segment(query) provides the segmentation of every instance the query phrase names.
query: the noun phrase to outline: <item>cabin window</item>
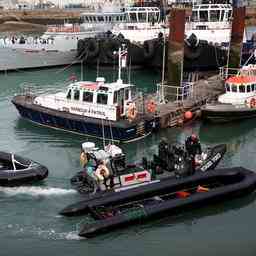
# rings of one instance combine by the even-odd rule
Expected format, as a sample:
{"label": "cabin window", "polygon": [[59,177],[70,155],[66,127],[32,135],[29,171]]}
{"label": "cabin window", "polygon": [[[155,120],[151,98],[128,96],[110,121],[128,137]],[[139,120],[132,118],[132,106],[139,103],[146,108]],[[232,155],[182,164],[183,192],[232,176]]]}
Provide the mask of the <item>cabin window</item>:
{"label": "cabin window", "polygon": [[83,101],[86,102],[93,102],[93,92],[84,91],[83,94]]}
{"label": "cabin window", "polygon": [[251,91],[253,92],[255,89],[255,85],[253,84],[251,84]]}
{"label": "cabin window", "polygon": [[218,10],[212,10],[210,13],[210,21],[217,22],[215,21],[219,21],[220,13],[220,11]]}
{"label": "cabin window", "polygon": [[246,89],[248,89],[245,91],[250,92],[251,92],[251,86],[249,85],[248,84]]}
{"label": "cabin window", "polygon": [[74,100],[79,100],[80,95],[80,91],[77,89],[75,89],[74,92]]}
{"label": "cabin window", "polygon": [[129,90],[125,90],[125,100],[128,100],[129,98]]}
{"label": "cabin window", "polygon": [[101,16],[98,17],[99,22],[104,22],[104,18]]}
{"label": "cabin window", "polygon": [[197,22],[198,20],[198,12],[196,11],[192,11],[191,21]]}
{"label": "cabin window", "polygon": [[108,91],[108,87],[102,86],[100,86],[98,90],[99,90],[107,92]]}
{"label": "cabin window", "polygon": [[226,84],[226,91],[229,92],[230,92],[230,85],[228,84]]}
{"label": "cabin window", "polygon": [[232,92],[237,92],[237,85],[233,85],[231,86]]}
{"label": "cabin window", "polygon": [[146,13],[138,13],[138,16],[139,22],[146,22]]}
{"label": "cabin window", "polygon": [[225,11],[223,9],[221,12],[221,20],[219,21],[224,21],[224,17]]}
{"label": "cabin window", "polygon": [[159,22],[160,16],[160,14],[158,12],[155,14],[156,20],[154,21]]}
{"label": "cabin window", "polygon": [[71,90],[70,88],[67,94],[67,99],[71,99]]}
{"label": "cabin window", "polygon": [[114,93],[113,103],[115,103],[113,104],[117,103],[118,99],[118,92],[116,90]]}
{"label": "cabin window", "polygon": [[108,95],[107,94],[99,93],[97,95],[97,102],[98,104],[102,104],[107,105],[108,97]]}
{"label": "cabin window", "polygon": [[228,19],[230,19],[232,15],[232,11],[230,10],[228,13]]}
{"label": "cabin window", "polygon": [[205,22],[208,21],[208,11],[200,11],[199,14],[200,20],[201,22]]}
{"label": "cabin window", "polygon": [[137,20],[136,13],[130,13],[130,21],[133,22],[137,22]]}
{"label": "cabin window", "polygon": [[154,22],[155,21],[154,14],[152,13],[148,13],[148,21],[150,22]]}
{"label": "cabin window", "polygon": [[244,93],[245,91],[245,86],[244,85],[240,85],[239,87],[239,91],[240,93]]}

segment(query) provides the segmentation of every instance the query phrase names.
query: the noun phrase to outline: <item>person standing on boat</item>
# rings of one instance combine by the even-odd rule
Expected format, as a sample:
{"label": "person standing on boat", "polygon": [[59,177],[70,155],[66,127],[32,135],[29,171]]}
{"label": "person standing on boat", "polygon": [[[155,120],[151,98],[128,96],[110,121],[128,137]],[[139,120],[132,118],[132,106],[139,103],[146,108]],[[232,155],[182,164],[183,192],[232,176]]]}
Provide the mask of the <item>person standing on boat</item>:
{"label": "person standing on boat", "polygon": [[201,155],[202,153],[201,145],[199,139],[196,134],[193,133],[193,134],[186,139],[185,143],[185,147],[188,154],[189,155],[194,157],[198,154]]}
{"label": "person standing on boat", "polygon": [[190,174],[192,174],[194,173],[196,169],[196,165],[199,163],[196,156],[201,156],[202,154],[202,150],[201,145],[199,139],[195,133],[191,133],[193,134],[187,138],[185,142],[185,147],[188,155],[190,159],[191,165],[191,169]]}

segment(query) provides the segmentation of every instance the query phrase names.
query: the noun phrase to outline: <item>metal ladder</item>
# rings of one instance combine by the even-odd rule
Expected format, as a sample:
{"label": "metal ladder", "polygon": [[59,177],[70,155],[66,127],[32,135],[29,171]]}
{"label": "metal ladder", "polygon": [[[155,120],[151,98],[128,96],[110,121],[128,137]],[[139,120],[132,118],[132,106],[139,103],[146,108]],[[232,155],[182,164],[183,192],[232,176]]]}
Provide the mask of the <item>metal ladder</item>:
{"label": "metal ladder", "polygon": [[137,124],[136,134],[139,135],[144,135],[145,133],[145,123],[146,122],[142,121],[141,122]]}

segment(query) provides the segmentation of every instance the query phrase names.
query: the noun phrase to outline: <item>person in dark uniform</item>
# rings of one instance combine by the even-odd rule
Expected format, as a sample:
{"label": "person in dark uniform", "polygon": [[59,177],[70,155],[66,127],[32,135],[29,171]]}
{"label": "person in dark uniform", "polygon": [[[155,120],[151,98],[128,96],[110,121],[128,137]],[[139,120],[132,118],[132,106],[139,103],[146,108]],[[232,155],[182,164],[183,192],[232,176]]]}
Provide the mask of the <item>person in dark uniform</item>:
{"label": "person in dark uniform", "polygon": [[200,154],[201,156],[202,152],[201,145],[199,140],[196,134],[193,133],[193,134],[186,139],[185,143],[185,147],[188,154],[189,155],[195,157],[195,155]]}
{"label": "person in dark uniform", "polygon": [[196,134],[193,133],[192,135],[187,138],[185,142],[185,146],[187,153],[188,157],[188,161],[190,162],[189,174],[191,175],[195,173],[196,167],[196,155],[201,155],[202,153],[201,145],[199,139]]}

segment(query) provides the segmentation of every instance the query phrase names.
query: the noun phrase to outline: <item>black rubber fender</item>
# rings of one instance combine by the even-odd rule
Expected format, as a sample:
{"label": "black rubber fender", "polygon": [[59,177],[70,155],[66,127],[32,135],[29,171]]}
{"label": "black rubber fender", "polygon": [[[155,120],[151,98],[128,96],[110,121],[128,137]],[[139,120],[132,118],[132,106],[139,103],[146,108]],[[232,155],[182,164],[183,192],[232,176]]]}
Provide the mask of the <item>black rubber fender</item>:
{"label": "black rubber fender", "polygon": [[92,59],[90,58],[94,58],[98,56],[99,52],[99,41],[98,43],[97,39],[93,38],[88,38],[90,39],[85,40],[85,51],[86,51],[85,55],[86,57]]}
{"label": "black rubber fender", "polygon": [[201,54],[201,49],[199,44],[199,46],[195,48],[191,48],[185,44],[184,47],[184,56],[186,59],[193,60],[199,58]]}
{"label": "black rubber fender", "polygon": [[116,59],[118,56],[118,54],[114,54],[114,52],[118,52],[119,48],[120,46],[121,48],[122,42],[119,38],[108,38],[110,39],[106,39],[103,45],[104,49],[104,51],[107,57],[111,59]]}
{"label": "black rubber fender", "polygon": [[84,39],[79,39],[77,43],[77,57],[80,59],[84,57],[85,53],[85,43]]}
{"label": "black rubber fender", "polygon": [[149,59],[153,57],[155,52],[155,41],[153,40],[146,40],[148,41],[144,41],[143,48],[143,54],[146,59]]}

